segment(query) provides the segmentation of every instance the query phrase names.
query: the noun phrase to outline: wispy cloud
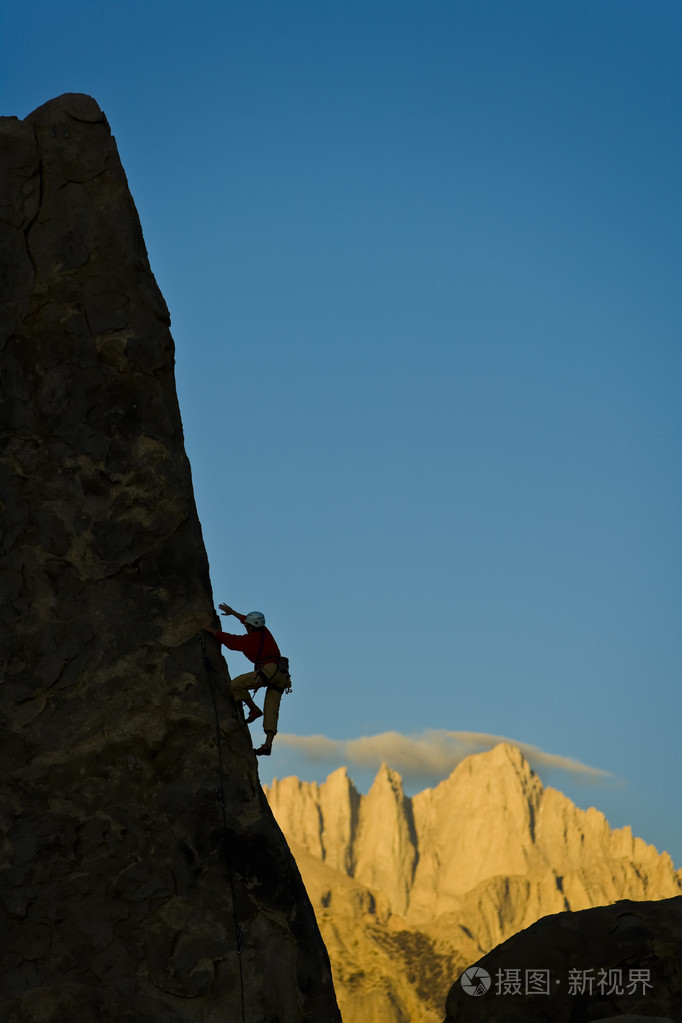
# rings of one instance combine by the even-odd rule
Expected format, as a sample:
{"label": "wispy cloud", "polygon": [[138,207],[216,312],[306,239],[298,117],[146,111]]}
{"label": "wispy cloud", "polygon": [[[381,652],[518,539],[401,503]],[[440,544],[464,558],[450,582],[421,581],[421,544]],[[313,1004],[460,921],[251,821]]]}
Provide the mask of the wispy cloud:
{"label": "wispy cloud", "polygon": [[405,782],[435,783],[448,776],[457,764],[469,755],[489,750],[500,743],[508,743],[520,749],[534,769],[549,768],[565,771],[576,779],[593,783],[613,778],[609,772],[583,763],[573,758],[547,752],[534,745],[498,735],[429,729],[417,734],[406,735],[393,731],[346,740],[331,739],[323,735],[300,736],[293,734],[280,733],[277,741],[297,751],[307,762],[334,767],[344,765],[350,768],[377,770],[383,762],[399,772]]}

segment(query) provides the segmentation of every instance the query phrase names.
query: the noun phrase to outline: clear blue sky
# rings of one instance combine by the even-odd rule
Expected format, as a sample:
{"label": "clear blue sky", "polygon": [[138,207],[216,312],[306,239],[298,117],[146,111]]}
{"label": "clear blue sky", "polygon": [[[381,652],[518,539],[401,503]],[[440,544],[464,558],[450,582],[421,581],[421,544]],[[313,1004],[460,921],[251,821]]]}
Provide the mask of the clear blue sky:
{"label": "clear blue sky", "polygon": [[[583,806],[596,805],[615,827],[626,824],[682,865],[680,818],[681,356],[682,7],[677,0],[447,0],[246,0],[191,3],[5,0],[0,22],[2,113],[21,116],[67,90],[93,94],[109,118],[140,214],[153,268],[173,316],[179,397],[216,600],[263,611],[293,665],[295,692],[282,703],[281,735],[260,774],[323,780],[363,736],[403,770],[412,753],[455,732],[502,736],[609,773],[613,778],[552,768],[539,756],[539,774]],[[362,790],[373,776],[371,755],[348,766]],[[412,792],[424,781],[406,770]],[[233,675],[245,666],[230,655]]]}

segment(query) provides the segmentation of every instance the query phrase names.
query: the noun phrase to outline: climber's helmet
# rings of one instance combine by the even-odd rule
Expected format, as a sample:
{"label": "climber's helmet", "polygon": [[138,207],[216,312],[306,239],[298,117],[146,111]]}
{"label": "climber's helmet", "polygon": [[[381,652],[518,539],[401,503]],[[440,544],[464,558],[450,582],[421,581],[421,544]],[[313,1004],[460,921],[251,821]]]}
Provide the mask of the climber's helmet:
{"label": "climber's helmet", "polygon": [[260,612],[252,611],[245,616],[244,622],[256,628],[260,628],[265,626],[265,616]]}

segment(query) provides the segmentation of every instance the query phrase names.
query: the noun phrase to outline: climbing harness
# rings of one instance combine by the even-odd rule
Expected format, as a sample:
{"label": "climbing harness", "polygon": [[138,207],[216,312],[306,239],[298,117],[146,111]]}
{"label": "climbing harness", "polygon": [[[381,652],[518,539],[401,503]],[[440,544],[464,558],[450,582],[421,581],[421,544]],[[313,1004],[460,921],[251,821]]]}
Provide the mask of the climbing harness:
{"label": "climbing harness", "polygon": [[[292,684],[289,665],[289,658],[281,655],[276,661],[272,657],[261,660],[265,638],[265,633],[262,633],[258,656],[254,664],[254,668],[257,678],[263,681],[267,689],[275,691],[281,694],[292,692]],[[284,676],[287,680],[285,686],[272,684],[272,679],[268,679],[262,669],[266,663],[276,663],[276,670],[273,679],[279,675]]]}
{"label": "climbing harness", "polygon": [[[265,688],[278,692],[283,695],[283,694],[292,692],[292,688],[291,679],[288,668],[288,658],[281,658],[276,664],[276,671],[270,680],[261,669],[257,670],[257,678],[261,680],[265,683]],[[272,680],[279,676],[283,676],[287,679],[284,687],[280,684],[273,684]]]}
{"label": "climbing harness", "polygon": [[210,690],[215,720],[219,767],[219,783],[215,791],[222,810],[224,834],[225,857],[228,869],[229,880],[234,920],[235,924],[236,949],[238,957],[239,968],[242,1023],[245,1023],[245,1008],[244,985],[242,954],[242,934],[237,914],[235,893],[234,876],[231,863],[228,836],[228,828],[224,786],[223,781],[224,775],[222,753],[222,745],[218,710],[214,687],[226,698],[227,697],[220,684],[208,657],[203,633],[199,632],[198,637],[200,642]]}

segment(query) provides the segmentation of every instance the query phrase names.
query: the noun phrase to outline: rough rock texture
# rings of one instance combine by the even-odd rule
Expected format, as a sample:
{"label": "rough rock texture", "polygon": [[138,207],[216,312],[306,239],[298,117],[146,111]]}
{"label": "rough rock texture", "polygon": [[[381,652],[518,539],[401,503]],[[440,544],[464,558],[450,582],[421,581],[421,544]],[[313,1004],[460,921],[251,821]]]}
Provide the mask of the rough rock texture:
{"label": "rough rock texture", "polygon": [[[107,121],[93,99],[65,94],[23,120],[0,118],[2,317],[0,324],[1,392],[2,597],[0,945],[0,1018],[5,1023],[169,1023],[175,1021],[290,1023],[339,1020],[328,959],[296,866],[263,795],[248,732],[226,689],[226,666],[211,638],[208,643],[209,675],[196,634],[212,614],[213,602],[176,399],[168,312],[149,267],[140,225]],[[216,796],[219,762],[213,695],[221,722],[225,819]]]}
{"label": "rough rock texture", "polygon": [[[371,891],[348,876],[328,867],[290,839],[290,843],[317,914],[321,930],[331,958],[337,995],[345,1023],[441,1023],[445,996],[455,976],[480,954],[460,928],[439,928],[436,920],[433,928],[412,926],[390,911],[386,898],[378,891]],[[462,952],[463,940],[473,950],[467,955]]]}
{"label": "rough rock texture", "polygon": [[632,835],[630,828],[612,830],[597,809],[580,810],[558,791],[543,786],[518,749],[503,743],[491,751],[466,758],[439,786],[407,799],[398,773],[382,766],[368,795],[359,795],[342,767],[319,786],[292,778],[275,781],[265,792],[297,858],[332,961],[338,997],[345,1023],[397,1023],[433,1023],[442,1019],[444,1000],[454,975],[502,941],[548,914],[608,904],[620,899],[659,900],[682,893],[682,874],[674,870],[670,857]]}
{"label": "rough rock texture", "polygon": [[[487,992],[477,997],[467,994],[459,980],[453,986],[447,998],[445,1023],[561,1023],[587,1023],[610,1020],[631,1021],[640,1019],[682,1022],[682,896],[657,902],[620,901],[613,905],[572,913],[563,913],[546,917],[502,944],[475,964],[487,972],[492,980]],[[526,994],[526,971],[544,971],[544,976],[536,978],[537,987],[550,993]],[[520,994],[516,991],[509,971],[518,971]]]}

